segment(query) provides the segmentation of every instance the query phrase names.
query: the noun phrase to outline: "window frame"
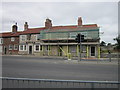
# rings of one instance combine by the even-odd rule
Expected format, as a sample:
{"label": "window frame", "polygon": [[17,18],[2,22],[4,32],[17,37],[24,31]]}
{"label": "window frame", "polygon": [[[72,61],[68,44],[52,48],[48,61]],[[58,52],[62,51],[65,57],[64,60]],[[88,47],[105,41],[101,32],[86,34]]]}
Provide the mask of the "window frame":
{"label": "window frame", "polygon": [[3,38],[0,38],[0,44],[3,44]]}
{"label": "window frame", "polygon": [[[14,45],[14,50],[18,50],[18,46],[19,45]],[[15,47],[17,46],[17,48]]]}
{"label": "window frame", "polygon": [[43,47],[44,46],[40,45],[40,51],[43,51]]}
{"label": "window frame", "polygon": [[20,41],[26,41],[26,35],[20,35]]}
{"label": "window frame", "polygon": [[[23,45],[19,45],[19,50],[22,51],[23,51]],[[21,48],[22,46],[22,50]]]}
{"label": "window frame", "polygon": [[[27,51],[27,45],[20,45],[19,46],[19,51]],[[21,50],[21,46],[24,48],[22,49]]]}
{"label": "window frame", "polygon": [[[40,45],[36,45],[38,44],[34,45],[34,51],[39,52],[40,50]],[[35,49],[37,49],[36,46],[38,46],[38,50]]]}
{"label": "window frame", "polygon": [[36,41],[40,40],[40,34],[36,34]]}
{"label": "window frame", "polygon": [[13,45],[9,45],[9,50],[13,50]]}
{"label": "window frame", "polygon": [[15,37],[11,37],[11,41],[14,42],[15,41]]}

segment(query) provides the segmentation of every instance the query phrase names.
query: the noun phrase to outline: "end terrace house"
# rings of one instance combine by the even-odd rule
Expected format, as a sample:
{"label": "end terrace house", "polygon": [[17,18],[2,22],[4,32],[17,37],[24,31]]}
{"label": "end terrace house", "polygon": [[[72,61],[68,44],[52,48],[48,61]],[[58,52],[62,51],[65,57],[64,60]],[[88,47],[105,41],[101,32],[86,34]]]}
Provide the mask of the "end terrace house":
{"label": "end terrace house", "polygon": [[18,29],[17,22],[16,24],[12,26],[12,32],[8,32],[0,33],[0,49],[1,49],[0,53],[3,54],[18,54],[19,48],[19,34],[22,32],[18,31]]}
{"label": "end terrace house", "polygon": [[47,18],[45,22],[45,26],[40,28],[28,28],[27,21],[26,23],[26,27],[25,31],[22,32],[19,37],[20,38],[19,45],[19,54],[30,54],[42,56],[67,56],[69,52],[73,57],[79,56],[78,55],[78,51],[79,53],[80,48],[78,44],[75,40],[76,36],[80,33],[85,36],[84,38],[84,42],[82,42],[81,50],[82,52],[82,56],[83,58],[94,57],[99,58],[100,56],[100,43],[99,30],[99,26],[96,24],[89,24],[83,25],[81,16],[79,17],[77,21],[77,25],[58,26],[53,26],[52,24],[52,20],[51,20]]}

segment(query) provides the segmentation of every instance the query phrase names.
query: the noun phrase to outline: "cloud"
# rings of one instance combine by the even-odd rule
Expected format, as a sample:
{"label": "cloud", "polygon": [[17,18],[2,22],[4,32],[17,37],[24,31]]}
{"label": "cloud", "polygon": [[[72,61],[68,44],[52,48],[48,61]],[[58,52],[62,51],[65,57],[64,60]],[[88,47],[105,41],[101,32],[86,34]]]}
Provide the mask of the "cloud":
{"label": "cloud", "polygon": [[3,2],[2,12],[3,16],[3,27],[4,31],[10,31],[11,25],[12,25],[16,22],[18,23],[20,31],[21,30],[23,30],[23,26],[26,21],[29,23],[29,27],[33,28],[34,27],[44,27],[44,24],[45,20],[47,17],[51,19],[54,26],[61,25],[77,25],[77,20],[80,15],[83,19],[83,24],[89,24],[94,23],[99,24],[97,25],[101,27],[100,30],[100,31],[105,33],[102,35],[101,36],[102,40],[103,40],[107,42],[114,42],[112,38],[114,38],[118,32],[117,28],[118,20],[118,4],[114,2],[75,2],[36,2]]}

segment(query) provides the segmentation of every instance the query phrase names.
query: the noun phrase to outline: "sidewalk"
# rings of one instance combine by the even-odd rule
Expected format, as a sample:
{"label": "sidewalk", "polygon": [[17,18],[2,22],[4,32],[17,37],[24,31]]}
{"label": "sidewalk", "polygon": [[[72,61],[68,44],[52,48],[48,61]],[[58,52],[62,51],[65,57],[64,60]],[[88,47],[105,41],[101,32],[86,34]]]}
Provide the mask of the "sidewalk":
{"label": "sidewalk", "polygon": [[[18,57],[16,56],[21,57],[34,57],[44,59],[49,59],[46,61],[53,63],[59,63],[72,64],[116,64],[117,66],[118,62],[118,59],[116,58],[112,58],[110,62],[109,58],[99,58],[101,59],[95,58],[82,58],[82,59],[78,61],[78,57],[75,57],[70,60],[69,61],[67,57],[53,56],[42,56],[28,55],[2,55],[5,56],[14,56]],[[52,59],[58,59],[60,60],[55,60],[51,61]],[[51,60],[49,60],[50,58]]]}
{"label": "sidewalk", "polygon": [[[0,55],[3,56],[18,56],[31,57],[38,57],[43,58],[50,59],[54,58],[52,59],[68,59],[68,57],[62,56],[44,56],[30,55]],[[81,58],[81,60],[90,61],[103,60],[101,61],[105,60],[109,60],[109,58],[99,58],[101,59],[95,58]],[[78,60],[78,57],[72,57],[71,60]],[[118,58],[111,58],[111,60],[118,60]]]}

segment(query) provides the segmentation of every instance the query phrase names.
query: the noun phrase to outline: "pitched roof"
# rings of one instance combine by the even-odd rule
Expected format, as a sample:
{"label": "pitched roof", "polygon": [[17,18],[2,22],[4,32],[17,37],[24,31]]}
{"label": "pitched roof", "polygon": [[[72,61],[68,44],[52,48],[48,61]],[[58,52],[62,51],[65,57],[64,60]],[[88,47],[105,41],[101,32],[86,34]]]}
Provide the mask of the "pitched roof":
{"label": "pitched roof", "polygon": [[41,27],[43,28],[30,28],[27,30],[22,32],[21,34],[35,34],[40,33],[40,31],[45,29],[45,27]]}
{"label": "pitched roof", "polygon": [[0,37],[14,37],[19,36],[20,33],[22,33],[22,30],[21,32],[11,33],[13,32],[8,32],[0,33]]}
{"label": "pitched roof", "polygon": [[[24,34],[22,35],[27,34],[39,34],[41,30],[45,30],[45,27],[40,27],[42,28],[28,28],[28,30],[14,33],[10,32],[0,33],[0,37],[11,37],[18,36]],[[51,30],[56,30],[69,29],[83,28],[92,28],[96,27],[94,28],[98,27],[97,24],[92,24],[88,25],[84,25],[80,26],[75,25],[67,26],[54,26],[49,29]]]}
{"label": "pitched roof", "polygon": [[82,28],[92,28],[90,27],[94,28],[92,27],[97,27],[97,24],[88,24],[90,25],[85,25],[79,26],[75,25],[67,26],[54,26],[50,29],[52,30],[61,29],[75,29],[79,27]]}
{"label": "pitched roof", "polygon": [[[88,25],[82,25],[82,27],[76,26],[78,25],[65,26],[54,26],[49,29],[51,30],[59,30],[66,29],[70,29],[83,28],[92,28],[97,27],[97,24],[92,24]],[[27,30],[22,32],[21,34],[37,34],[38,33],[39,34],[41,30],[45,30],[45,27],[40,27],[42,28],[30,28]]]}

